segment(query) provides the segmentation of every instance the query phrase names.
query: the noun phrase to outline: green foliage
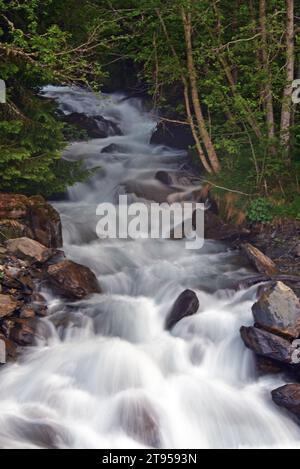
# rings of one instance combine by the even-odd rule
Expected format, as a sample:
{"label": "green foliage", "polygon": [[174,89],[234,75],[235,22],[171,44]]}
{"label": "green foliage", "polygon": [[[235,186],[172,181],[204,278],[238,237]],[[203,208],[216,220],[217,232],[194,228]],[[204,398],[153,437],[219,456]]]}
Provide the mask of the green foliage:
{"label": "green foliage", "polygon": [[265,198],[260,197],[251,201],[248,208],[247,212],[247,216],[249,220],[253,222],[257,222],[266,223],[272,221],[273,217],[272,210],[272,206],[269,200]]}
{"label": "green foliage", "polygon": [[[291,191],[299,194],[300,164],[300,105],[295,108],[291,132],[290,161],[288,165],[280,141],[280,131],[283,91],[286,84],[286,44],[284,39],[286,30],[286,0],[271,0],[266,3],[267,51],[269,74],[262,64],[262,48],[266,46],[260,33],[259,1],[244,2],[228,0],[215,1],[205,0],[199,2],[188,0],[126,0],[111,0],[112,12],[121,30],[129,31],[130,35],[118,43],[118,49],[141,66],[141,77],[147,81],[157,104],[162,106],[168,117],[187,120],[183,94],[183,75],[188,82],[190,76],[187,65],[187,55],[181,11],[182,7],[191,13],[193,33],[193,55],[195,63],[201,107],[215,147],[222,164],[222,172],[216,176],[206,176],[217,185],[248,194],[241,197],[246,206],[251,199],[269,198],[275,201],[275,206],[284,198],[287,212],[294,213]],[[276,136],[270,141],[266,119],[265,87],[268,83],[272,90]],[[255,212],[255,203],[250,209],[250,216],[266,219],[272,217],[258,212],[264,209],[258,205]],[[298,64],[300,55],[300,34],[296,27],[295,48],[295,59]],[[295,0],[295,12],[300,6],[300,0]],[[195,160],[199,161],[198,153],[194,150]],[[274,210],[271,216],[277,216]],[[223,190],[215,188],[215,192]]]}
{"label": "green foliage", "polygon": [[292,200],[285,200],[287,199],[282,200],[281,204],[275,207],[274,210],[274,215],[278,217],[284,218],[288,217],[290,218],[294,218],[300,221],[300,195],[295,194],[291,199]]}
{"label": "green foliage", "polygon": [[[106,41],[99,38],[108,27],[95,24],[94,8],[86,2],[79,3],[75,0],[67,0],[63,2],[56,0],[32,0],[28,1],[0,0],[0,78],[6,80],[7,90],[7,104],[0,105],[0,190],[32,194],[39,193],[46,196],[65,190],[67,186],[81,180],[89,174],[80,163],[72,163],[61,160],[61,154],[71,133],[70,128],[60,122],[55,114],[55,105],[45,100],[37,98],[38,91],[46,84],[100,84],[104,76],[100,64],[93,60],[100,51],[106,48]],[[79,29],[75,22],[75,9],[78,18],[82,21]]]}
{"label": "green foliage", "polygon": [[[121,75],[124,64],[135,64],[128,69],[138,71],[138,79],[147,85],[156,106],[161,108],[172,118],[187,121],[183,84],[190,81],[182,13],[182,9],[191,14],[193,55],[201,108],[214,146],[222,163],[222,173],[210,178],[217,186],[243,192],[243,204],[249,205],[249,217],[266,219],[260,200],[269,198],[274,200],[272,213],[276,215],[287,211],[298,217],[297,200],[299,193],[300,165],[300,105],[294,109],[291,129],[290,166],[286,162],[280,143],[280,123],[284,88],[286,84],[286,45],[284,40],[286,24],[286,0],[268,0],[266,10],[268,74],[262,64],[263,37],[259,32],[259,1],[246,2],[227,0],[214,1],[208,0],[82,0],[0,0],[0,77],[6,80],[8,88],[8,104],[0,107],[0,190],[21,191],[27,193],[41,192],[48,195],[63,191],[66,186],[84,178],[87,174],[82,165],[61,161],[60,156],[67,140],[76,139],[75,130],[58,122],[53,105],[35,98],[37,93],[44,84],[82,84],[98,89],[107,77],[109,70]],[[266,120],[265,86],[270,83],[274,108],[276,137],[270,142]],[[298,64],[300,55],[300,34],[296,27],[295,57]],[[295,0],[295,10],[300,8],[300,0]],[[191,110],[195,114],[191,97]]]}
{"label": "green foliage", "polygon": [[29,100],[27,95],[26,102],[21,104],[27,118],[18,120],[0,120],[0,187],[2,191],[11,191],[24,193],[29,195],[38,193],[49,197],[52,193],[63,192],[67,186],[71,185],[87,176],[88,172],[84,170],[82,163],[70,163],[61,159],[61,153],[66,145],[63,133],[64,125],[58,121],[55,115],[54,105],[31,96]]}

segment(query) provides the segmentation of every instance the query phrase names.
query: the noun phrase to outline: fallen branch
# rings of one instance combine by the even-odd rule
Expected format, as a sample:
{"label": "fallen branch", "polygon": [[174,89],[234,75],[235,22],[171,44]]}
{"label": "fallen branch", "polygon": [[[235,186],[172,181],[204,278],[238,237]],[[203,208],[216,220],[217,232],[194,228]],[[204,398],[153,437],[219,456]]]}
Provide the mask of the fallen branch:
{"label": "fallen branch", "polygon": [[251,197],[256,194],[251,194],[245,193],[241,191],[236,190],[227,188],[225,187],[219,186],[215,184],[208,180],[202,179],[202,182],[204,182],[211,185],[216,188],[230,192],[235,193],[246,196]]}
{"label": "fallen branch", "polygon": [[190,126],[190,123],[186,121],[177,120],[175,119],[171,119],[163,117],[161,117],[160,116],[159,121],[163,122],[166,121],[164,122],[176,123],[178,124]]}

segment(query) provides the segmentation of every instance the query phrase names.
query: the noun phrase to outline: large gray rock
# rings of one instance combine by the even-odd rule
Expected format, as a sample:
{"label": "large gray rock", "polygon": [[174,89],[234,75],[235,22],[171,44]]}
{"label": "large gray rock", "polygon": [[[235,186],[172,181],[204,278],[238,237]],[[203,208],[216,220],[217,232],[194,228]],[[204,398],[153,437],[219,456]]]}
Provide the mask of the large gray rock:
{"label": "large gray rock", "polygon": [[106,119],[101,116],[88,116],[82,113],[77,113],[75,112],[68,115],[64,116],[64,120],[69,124],[74,126],[80,129],[84,129],[87,133],[90,138],[107,138],[108,136],[121,135],[122,133],[118,125],[111,121]]}
{"label": "large gray rock", "polygon": [[96,277],[92,271],[87,267],[68,260],[66,260],[59,263],[52,265],[48,268],[48,277],[51,284],[58,293],[70,299],[82,299],[87,296],[96,293],[102,293]]}
{"label": "large gray rock", "polygon": [[38,242],[29,238],[23,237],[24,238],[11,239],[6,242],[6,247],[9,253],[10,253],[21,259],[25,259],[34,262],[43,263],[50,259],[53,255],[53,251],[47,248]]}
{"label": "large gray rock", "polygon": [[293,338],[298,338],[300,334],[300,301],[292,290],[282,282],[278,282],[274,285],[264,289],[257,303],[255,303],[252,309],[254,318],[256,323],[263,328],[271,332]]}
{"label": "large gray rock", "polygon": [[273,400],[278,406],[286,409],[298,417],[300,417],[300,384],[289,384],[272,391],[272,396]]}
{"label": "large gray rock", "polygon": [[259,329],[255,327],[242,327],[240,331],[241,332],[241,336],[246,346],[255,353],[260,356],[266,357],[286,365],[294,365],[293,356],[295,349],[290,342],[269,332],[264,331]]}
{"label": "large gray rock", "polygon": [[189,290],[185,290],[178,298],[174,304],[167,318],[166,323],[166,329],[171,330],[175,325],[177,323],[185,317],[187,317],[196,314],[200,306],[199,301],[197,295],[193,291]]}

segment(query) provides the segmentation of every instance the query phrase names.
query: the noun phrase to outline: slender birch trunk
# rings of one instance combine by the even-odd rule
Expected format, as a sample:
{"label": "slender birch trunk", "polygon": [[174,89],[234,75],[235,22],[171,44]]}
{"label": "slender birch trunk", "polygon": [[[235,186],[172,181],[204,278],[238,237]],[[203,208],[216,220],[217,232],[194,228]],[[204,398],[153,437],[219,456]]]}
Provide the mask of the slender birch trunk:
{"label": "slender birch trunk", "polygon": [[221,166],[212,141],[208,132],[202,111],[198,88],[197,74],[194,62],[192,40],[191,14],[182,8],[182,17],[185,35],[187,58],[187,62],[192,100],[200,135],[203,142],[212,168],[215,173],[219,173]]}
{"label": "slender birch trunk", "polygon": [[184,94],[186,110],[191,129],[198,153],[198,154],[203,165],[206,170],[209,174],[213,174],[213,171],[207,160],[203,150],[199,136],[198,136],[192,113],[190,102],[188,86],[186,82],[184,84]]}
{"label": "slender birch trunk", "polygon": [[287,18],[286,41],[286,46],[287,50],[286,55],[287,59],[285,71],[286,75],[286,83],[284,88],[281,121],[281,143],[286,157],[288,158],[290,139],[290,130],[292,114],[292,91],[293,93],[292,83],[294,79],[295,57],[294,58],[295,49],[294,40],[295,36],[294,13],[294,0],[286,0],[287,8]]}
{"label": "slender birch trunk", "polygon": [[266,109],[266,118],[268,137],[270,141],[274,140],[275,136],[275,129],[274,110],[272,88],[272,81],[269,61],[268,54],[268,38],[267,34],[266,13],[266,0],[260,0],[259,11],[260,28],[262,40],[261,56],[262,62],[262,66],[265,74],[266,80],[264,88],[263,96]]}
{"label": "slender birch trunk", "polygon": [[176,60],[181,71],[181,76],[184,92],[184,98],[187,115],[193,137],[195,141],[197,151],[201,162],[206,171],[210,174],[212,174],[213,170],[209,163],[202,147],[202,144],[200,139],[195,125],[192,111],[191,106],[189,92],[189,85],[185,75],[181,69],[181,63],[177,53],[173,44],[170,38],[164,19],[160,13],[159,9],[156,9],[156,13],[160,21],[165,36],[171,50],[173,56]]}

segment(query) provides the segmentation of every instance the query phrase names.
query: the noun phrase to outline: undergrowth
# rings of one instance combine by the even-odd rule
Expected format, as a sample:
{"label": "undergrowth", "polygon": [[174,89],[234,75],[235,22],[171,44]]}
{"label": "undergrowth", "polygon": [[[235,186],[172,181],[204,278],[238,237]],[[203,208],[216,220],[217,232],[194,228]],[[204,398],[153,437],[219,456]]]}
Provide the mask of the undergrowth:
{"label": "undergrowth", "polygon": [[[280,156],[271,157],[266,155],[266,151],[263,147],[259,153],[258,149],[254,161],[252,153],[246,149],[230,156],[226,155],[222,162],[222,171],[217,175],[203,175],[204,184],[210,185],[212,198],[216,201],[219,207],[221,216],[232,222],[239,224],[246,220],[253,222],[268,223],[278,218],[292,218],[300,221],[300,168],[299,153],[292,155],[292,160],[288,166]],[[193,161],[200,166],[196,154],[192,152]]]}

